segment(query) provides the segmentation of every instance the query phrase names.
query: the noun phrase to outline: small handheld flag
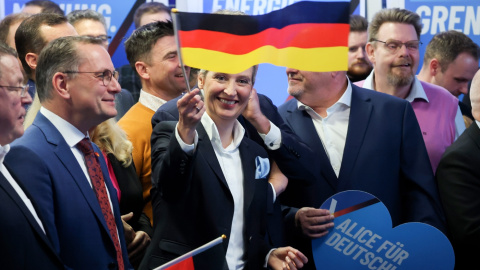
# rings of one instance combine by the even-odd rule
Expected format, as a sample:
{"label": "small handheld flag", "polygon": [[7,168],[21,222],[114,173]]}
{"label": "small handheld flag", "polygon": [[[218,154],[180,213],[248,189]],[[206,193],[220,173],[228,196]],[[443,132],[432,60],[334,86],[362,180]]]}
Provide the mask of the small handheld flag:
{"label": "small handheld flag", "polygon": [[[213,247],[223,242],[224,239],[226,239],[226,235],[223,235],[209,242],[204,245],[185,254],[173,260],[154,269],[155,270],[159,270],[188,269],[193,269],[193,262],[191,259],[192,257]],[[188,259],[189,259],[191,260],[186,262],[182,264],[181,263]],[[181,264],[181,267],[175,267],[176,265],[180,265]]]}
{"label": "small handheld flag", "polygon": [[228,73],[238,73],[260,63],[267,63],[309,71],[316,71],[320,72],[348,70],[349,2],[324,2],[300,1],[284,8],[263,15],[251,16],[238,16],[234,15],[174,12],[173,18],[184,64],[192,67]]}

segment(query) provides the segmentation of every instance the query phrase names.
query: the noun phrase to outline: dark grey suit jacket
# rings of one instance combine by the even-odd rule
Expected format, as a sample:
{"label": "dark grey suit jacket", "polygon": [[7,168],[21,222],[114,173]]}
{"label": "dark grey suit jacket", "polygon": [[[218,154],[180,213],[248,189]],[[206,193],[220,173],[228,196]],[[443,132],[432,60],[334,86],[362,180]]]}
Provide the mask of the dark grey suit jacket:
{"label": "dark grey suit jacket", "polygon": [[451,146],[447,148],[441,160],[437,169],[436,176],[440,194],[445,211],[447,223],[447,227],[452,245],[455,252],[455,269],[478,269],[480,266],[478,259],[478,253],[480,250],[480,130],[474,121]]}

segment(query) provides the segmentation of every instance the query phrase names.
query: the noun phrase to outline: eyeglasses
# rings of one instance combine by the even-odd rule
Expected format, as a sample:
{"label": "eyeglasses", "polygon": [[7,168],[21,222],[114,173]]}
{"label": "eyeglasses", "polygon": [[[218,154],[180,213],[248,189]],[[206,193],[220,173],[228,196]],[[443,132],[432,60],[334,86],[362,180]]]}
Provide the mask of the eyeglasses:
{"label": "eyeglasses", "polygon": [[101,78],[104,86],[108,86],[112,79],[113,76],[117,81],[119,76],[119,75],[118,71],[114,70],[115,71],[107,70],[106,70],[102,72],[90,72],[72,71],[64,71],[63,73],[71,74],[80,73],[101,73],[101,74],[94,77],[99,78]]}
{"label": "eyeglasses", "polygon": [[406,41],[408,42],[403,43],[397,40],[392,40],[382,41],[374,39],[374,41],[380,42],[384,44],[388,51],[393,54],[397,53],[400,48],[404,45],[410,52],[417,52],[421,44],[423,43],[418,40]]}
{"label": "eyeglasses", "polygon": [[109,41],[112,37],[111,36],[103,35],[96,36],[86,35],[88,37],[101,40],[103,42],[108,42],[108,39]]}
{"label": "eyeglasses", "polygon": [[6,86],[0,85],[0,87],[3,87],[10,91],[14,91],[18,94],[19,92],[20,96],[21,97],[25,97],[26,94],[29,88],[29,85],[27,84],[23,86]]}

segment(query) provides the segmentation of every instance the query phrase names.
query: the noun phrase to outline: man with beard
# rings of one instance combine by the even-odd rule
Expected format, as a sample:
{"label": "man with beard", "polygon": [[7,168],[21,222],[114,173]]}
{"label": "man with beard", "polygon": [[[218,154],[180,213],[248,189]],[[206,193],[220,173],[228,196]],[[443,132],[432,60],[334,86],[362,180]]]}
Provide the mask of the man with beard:
{"label": "man with beard", "polygon": [[368,35],[367,31],[368,27],[368,21],[363,17],[359,15],[350,15],[350,31],[348,41],[348,68],[347,75],[352,82],[363,80],[369,75],[373,68],[371,63],[367,56],[365,49],[367,41]]}
{"label": "man with beard", "polygon": [[369,41],[366,46],[368,56],[373,65],[374,69],[365,81],[357,82],[359,86],[392,95],[409,101],[412,105],[421,129],[433,171],[435,171],[442,155],[447,147],[466,129],[458,104],[458,99],[453,96],[444,88],[428,83],[420,81],[414,76],[418,66],[419,58],[420,36],[422,25],[418,14],[404,9],[394,8],[379,11],[374,17],[369,26]]}

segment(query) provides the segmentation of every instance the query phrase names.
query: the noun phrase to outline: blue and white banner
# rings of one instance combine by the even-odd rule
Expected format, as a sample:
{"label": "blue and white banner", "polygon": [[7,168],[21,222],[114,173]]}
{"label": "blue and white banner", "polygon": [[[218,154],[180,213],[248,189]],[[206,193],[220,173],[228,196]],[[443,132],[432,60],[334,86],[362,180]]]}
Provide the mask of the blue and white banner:
{"label": "blue and white banner", "polygon": [[387,8],[394,7],[399,7],[416,12],[421,18],[423,26],[421,37],[423,44],[420,51],[421,60],[419,68],[421,68],[423,61],[423,56],[427,45],[434,35],[447,30],[456,30],[462,32],[468,36],[476,43],[480,45],[480,1],[476,0],[392,0],[387,2]]}
{"label": "blue and white banner", "polygon": [[420,269],[453,270],[455,261],[453,249],[447,237],[437,229],[432,226],[420,222],[405,223],[393,228],[389,212],[383,203],[373,195],[362,191],[352,190],[339,193],[329,198],[320,208],[329,210],[335,217],[333,227],[326,236],[312,240],[312,247],[315,264],[318,269],[387,269],[391,270],[408,269]]}

